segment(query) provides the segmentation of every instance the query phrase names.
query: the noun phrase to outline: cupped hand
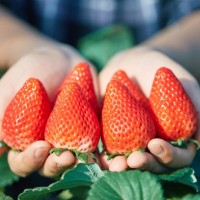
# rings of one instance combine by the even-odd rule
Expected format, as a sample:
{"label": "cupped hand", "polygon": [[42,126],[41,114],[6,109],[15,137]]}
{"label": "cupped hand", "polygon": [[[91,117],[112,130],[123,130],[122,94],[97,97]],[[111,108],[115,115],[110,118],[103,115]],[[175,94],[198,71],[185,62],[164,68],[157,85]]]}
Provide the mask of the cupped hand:
{"label": "cupped hand", "polygon": [[[43,84],[50,98],[51,99],[64,78],[73,66],[84,60],[74,49],[68,46],[61,45],[57,44],[59,45],[42,47],[36,49],[24,56],[19,59],[5,74],[0,81],[0,128],[5,109],[11,100],[24,83],[28,78],[33,77],[38,78]],[[30,145],[25,151],[21,152],[15,152],[9,149],[8,156],[8,160],[11,170],[16,174],[20,176],[24,177],[28,175],[34,171],[39,170],[42,175],[50,177],[56,176],[63,172],[66,168],[72,165],[75,161],[75,157],[70,151],[66,151],[57,156],[54,154],[49,155],[49,150],[51,149],[51,145],[45,141],[37,141]],[[94,80],[96,79],[96,74],[95,70],[91,66],[91,70]],[[97,84],[94,84],[96,92],[97,92]],[[1,132],[0,134],[0,140],[1,138]],[[1,149],[1,155],[3,150]]]}
{"label": "cupped hand", "polygon": [[[133,77],[137,80],[143,91],[146,95],[148,97],[150,93],[151,87],[156,70],[161,67],[166,67],[171,69],[180,80],[195,106],[199,116],[200,106],[200,88],[198,83],[196,79],[187,71],[181,66],[163,54],[159,52],[149,49],[145,47],[138,47],[131,49],[127,50],[118,54],[112,58],[101,72],[99,76],[99,80],[101,97],[103,97],[105,93],[106,87],[114,72],[115,72],[119,69],[123,70],[127,73],[129,77]],[[179,168],[187,166],[192,162],[194,157],[196,153],[196,148],[195,144],[189,144],[187,148],[183,149],[173,146],[166,141],[156,138],[150,141],[148,145],[148,151],[143,153],[138,151],[131,153],[128,158],[122,156],[118,156],[108,161],[105,152],[102,153],[101,158],[101,162],[104,168],[108,169],[111,171],[120,171],[128,169],[128,168],[135,169],[147,170],[156,173],[160,173],[164,172],[169,168]],[[194,136],[196,140],[200,141],[200,129],[199,126]]]}

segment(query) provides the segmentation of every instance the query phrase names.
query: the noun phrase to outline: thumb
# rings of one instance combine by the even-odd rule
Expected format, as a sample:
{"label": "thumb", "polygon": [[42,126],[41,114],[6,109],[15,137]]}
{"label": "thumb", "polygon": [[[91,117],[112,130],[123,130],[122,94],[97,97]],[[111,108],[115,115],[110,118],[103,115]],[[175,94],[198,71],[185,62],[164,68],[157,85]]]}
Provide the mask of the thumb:
{"label": "thumb", "polygon": [[6,108],[17,92],[28,78],[33,77],[38,78],[43,84],[50,98],[61,82],[63,80],[69,69],[68,65],[71,63],[65,58],[64,54],[58,54],[58,52],[51,52],[51,50],[43,52],[36,52],[28,54],[23,57],[8,70],[4,75],[0,81],[0,125]]}

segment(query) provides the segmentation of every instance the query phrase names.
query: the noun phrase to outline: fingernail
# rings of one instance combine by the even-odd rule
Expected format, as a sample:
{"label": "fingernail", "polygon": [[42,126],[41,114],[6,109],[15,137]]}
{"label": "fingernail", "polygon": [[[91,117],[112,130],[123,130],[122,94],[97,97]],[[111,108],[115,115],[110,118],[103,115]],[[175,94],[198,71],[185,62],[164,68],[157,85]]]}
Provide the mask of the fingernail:
{"label": "fingernail", "polygon": [[163,153],[164,155],[164,148],[160,145],[155,145],[153,149],[151,151],[154,155],[161,156]]}
{"label": "fingernail", "polygon": [[49,148],[47,147],[42,147],[40,148],[36,150],[35,149],[34,155],[36,160],[41,160],[39,159],[43,160],[45,156],[46,158],[49,153]]}

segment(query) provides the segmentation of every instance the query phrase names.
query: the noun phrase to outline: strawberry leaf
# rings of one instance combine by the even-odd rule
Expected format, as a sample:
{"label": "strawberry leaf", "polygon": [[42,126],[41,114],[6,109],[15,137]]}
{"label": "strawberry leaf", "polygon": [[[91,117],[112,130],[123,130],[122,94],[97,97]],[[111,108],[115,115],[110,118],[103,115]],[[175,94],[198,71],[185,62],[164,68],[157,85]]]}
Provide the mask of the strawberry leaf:
{"label": "strawberry leaf", "polygon": [[3,200],[13,200],[13,198],[4,194],[3,192],[0,192],[0,199]]}
{"label": "strawberry leaf", "polygon": [[199,200],[200,198],[200,194],[194,194],[196,195],[190,194],[188,195],[187,195],[180,199],[183,200]]}
{"label": "strawberry leaf", "polygon": [[168,174],[164,174],[156,176],[162,181],[169,182],[179,183],[189,186],[195,190],[197,193],[198,191],[197,180],[194,174],[194,170],[191,168],[182,168],[184,169],[175,170],[177,171]]}
{"label": "strawberry leaf", "polygon": [[118,172],[109,172],[107,173],[95,183],[92,186],[90,192],[89,190],[89,195],[88,200],[97,200],[95,199],[102,200],[108,199],[117,200],[122,200],[120,199],[127,200],[131,199],[154,200],[162,200],[164,199],[163,195],[163,191],[160,183],[156,177],[150,173],[148,172],[142,172],[138,170],[133,170],[135,171],[125,171],[117,173]]}
{"label": "strawberry leaf", "polygon": [[19,180],[19,177],[13,173],[12,172],[9,167],[7,160],[7,153],[4,153],[0,159],[0,187],[4,187],[8,185],[10,185],[15,181]]}
{"label": "strawberry leaf", "polygon": [[78,41],[78,48],[82,55],[83,55],[96,66],[98,71],[100,71],[105,65],[110,58],[118,52],[133,46],[134,43],[133,36],[128,27],[121,25],[114,25],[98,30],[83,37]]}
{"label": "strawberry leaf", "polygon": [[196,193],[192,188],[182,184],[173,182],[164,182],[163,184],[163,188],[165,192],[165,196],[167,200],[169,199],[170,200],[176,200],[184,198],[186,195],[190,194],[195,195]]}
{"label": "strawberry leaf", "polygon": [[72,188],[80,186],[84,186],[89,187],[101,177],[104,175],[103,170],[102,172],[98,165],[94,163],[86,164],[80,163],[73,169],[71,169],[65,172],[62,176],[58,182],[53,183],[46,187],[38,187],[31,189],[27,189],[22,193],[19,196],[19,200],[28,200],[32,199],[37,200],[45,199],[45,197],[49,196],[51,193],[62,190],[66,190]]}

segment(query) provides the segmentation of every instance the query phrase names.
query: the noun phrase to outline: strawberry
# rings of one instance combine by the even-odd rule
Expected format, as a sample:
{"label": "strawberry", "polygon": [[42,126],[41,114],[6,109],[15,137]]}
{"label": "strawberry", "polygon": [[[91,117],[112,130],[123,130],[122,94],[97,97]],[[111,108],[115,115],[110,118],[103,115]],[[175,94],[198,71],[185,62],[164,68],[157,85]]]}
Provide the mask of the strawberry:
{"label": "strawberry", "polygon": [[116,71],[113,75],[112,77],[113,81],[114,79],[119,81],[121,83],[126,86],[135,98],[140,104],[146,108],[148,108],[148,100],[143,92],[140,87],[136,80],[137,79],[132,78],[132,80],[129,78],[125,71],[121,70]]}
{"label": "strawberry", "polygon": [[35,141],[44,139],[44,132],[46,123],[51,111],[50,101],[45,89],[42,84],[38,79],[33,78],[29,78],[24,84],[11,101],[5,111],[2,122],[2,136],[3,140],[7,145],[16,150],[25,150],[29,145]]}
{"label": "strawberry", "polygon": [[52,144],[54,148],[61,149],[66,149],[74,151],[83,152],[93,152],[97,148],[98,142],[100,138],[100,125],[97,117],[93,109],[90,104],[87,100],[78,84],[73,82],[69,82],[71,83],[66,84],[59,94],[56,101],[53,109],[48,120],[45,131],[45,140]]}
{"label": "strawberry", "polygon": [[81,88],[87,100],[88,100],[95,112],[98,117],[100,116],[100,111],[96,94],[94,88],[92,75],[90,71],[90,66],[86,62],[82,62],[78,64],[70,71],[70,72],[64,80],[60,87],[59,88],[56,95],[58,95],[58,94],[65,86],[67,84],[70,82],[76,82]]}
{"label": "strawberry", "polygon": [[116,80],[111,80],[107,86],[103,104],[102,117],[102,140],[106,151],[111,154],[126,154],[139,149],[145,149],[148,143],[155,135],[155,128],[154,123],[152,119],[148,113],[138,102],[131,93],[126,87]]}
{"label": "strawberry", "polygon": [[197,128],[197,113],[193,104],[182,85],[173,72],[169,69],[165,67],[160,67],[157,71],[154,78],[150,94],[149,99],[150,106],[153,118],[155,122],[157,133],[157,137],[161,138],[165,140],[174,141],[184,141],[189,139],[194,133]]}

